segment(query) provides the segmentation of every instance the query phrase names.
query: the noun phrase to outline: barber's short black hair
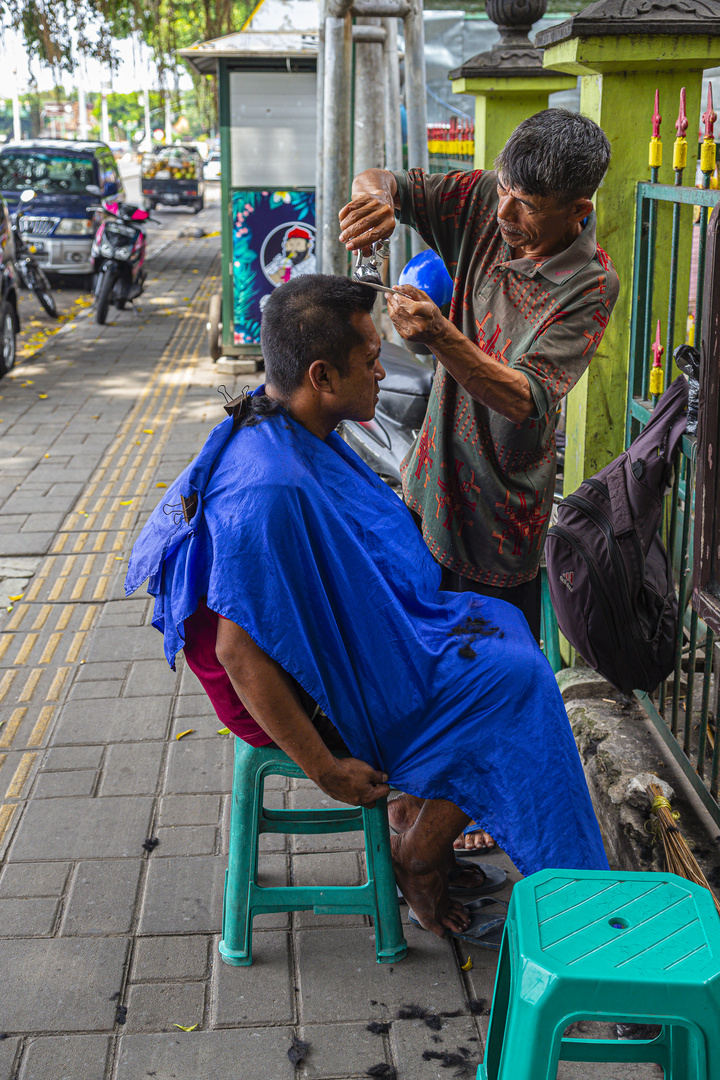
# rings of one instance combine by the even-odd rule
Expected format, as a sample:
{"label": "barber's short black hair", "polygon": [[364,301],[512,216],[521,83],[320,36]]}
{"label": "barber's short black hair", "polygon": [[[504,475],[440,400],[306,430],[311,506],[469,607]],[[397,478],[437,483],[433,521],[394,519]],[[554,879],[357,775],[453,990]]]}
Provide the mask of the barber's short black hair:
{"label": "barber's short black hair", "polygon": [[565,109],[556,108],[544,110],[522,121],[511,135],[495,160],[495,168],[504,187],[511,188],[528,195],[554,196],[560,205],[565,205],[579,198],[590,198],[597,189],[608,168],[611,152],[609,140],[601,128],[588,118]]}
{"label": "barber's short black hair", "polygon": [[377,293],[368,286],[344,277],[320,274],[297,276],[275,289],[269,298],[263,311],[261,329],[261,345],[265,363],[266,381],[284,397],[288,397],[301,385],[306,372],[314,361],[320,359],[332,363],[343,375],[347,370],[347,358],[350,351],[363,341],[350,320],[355,312],[371,312]]}

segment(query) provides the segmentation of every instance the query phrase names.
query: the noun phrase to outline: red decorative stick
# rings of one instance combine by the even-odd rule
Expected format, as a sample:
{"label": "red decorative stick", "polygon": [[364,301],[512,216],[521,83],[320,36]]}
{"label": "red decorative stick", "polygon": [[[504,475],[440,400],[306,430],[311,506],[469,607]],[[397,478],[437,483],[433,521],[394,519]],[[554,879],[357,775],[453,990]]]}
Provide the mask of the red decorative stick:
{"label": "red decorative stick", "polygon": [[717,119],[717,114],[713,108],[712,82],[708,82],[708,99],[707,108],[702,117],[705,127],[705,139],[714,139],[714,125]]}
{"label": "red decorative stick", "polygon": [[662,394],[664,386],[664,375],[661,363],[661,358],[665,350],[661,343],[661,328],[660,319],[658,319],[655,340],[652,346],[652,350],[654,359],[650,373],[650,383],[649,390],[651,395],[656,396]]}
{"label": "red decorative stick", "polygon": [[688,120],[686,112],[686,89],[683,87],[680,92],[679,112],[676,124],[677,138],[684,138],[688,125]]}
{"label": "red decorative stick", "polygon": [[660,125],[662,121],[662,118],[659,112],[659,87],[655,92],[654,112],[652,117],[653,129],[653,133],[652,131],[653,138],[660,138]]}

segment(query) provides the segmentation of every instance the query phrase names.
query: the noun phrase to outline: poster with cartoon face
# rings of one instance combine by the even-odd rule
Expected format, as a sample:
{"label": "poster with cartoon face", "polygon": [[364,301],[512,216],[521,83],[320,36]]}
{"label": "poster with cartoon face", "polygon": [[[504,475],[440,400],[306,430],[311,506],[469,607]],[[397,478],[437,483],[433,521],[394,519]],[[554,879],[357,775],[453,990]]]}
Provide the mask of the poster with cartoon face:
{"label": "poster with cartoon face", "polygon": [[278,191],[236,190],[232,193],[232,225],[234,341],[236,345],[259,344],[262,309],[272,290],[297,275],[316,272],[315,193],[308,191]]}

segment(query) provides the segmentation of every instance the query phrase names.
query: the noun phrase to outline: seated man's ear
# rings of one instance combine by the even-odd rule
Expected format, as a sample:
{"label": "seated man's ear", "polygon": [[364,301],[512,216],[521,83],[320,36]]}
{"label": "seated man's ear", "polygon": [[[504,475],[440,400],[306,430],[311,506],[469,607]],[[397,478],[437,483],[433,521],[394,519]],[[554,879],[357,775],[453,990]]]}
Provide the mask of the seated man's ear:
{"label": "seated man's ear", "polygon": [[333,393],[336,388],[336,384],[338,376],[337,368],[325,360],[315,360],[310,366],[308,370],[308,374],[311,384],[316,391],[323,393]]}

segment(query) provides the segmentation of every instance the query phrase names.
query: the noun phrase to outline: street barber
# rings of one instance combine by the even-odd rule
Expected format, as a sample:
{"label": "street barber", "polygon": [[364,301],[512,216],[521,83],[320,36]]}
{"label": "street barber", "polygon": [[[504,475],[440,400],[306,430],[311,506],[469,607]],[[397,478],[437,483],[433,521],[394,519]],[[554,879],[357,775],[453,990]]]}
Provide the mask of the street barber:
{"label": "street barber", "polygon": [[423,427],[401,470],[406,504],[422,518],[423,537],[443,572],[443,588],[501,597],[522,610],[537,640],[540,632],[540,558],[549,521],[555,478],[555,425],[558,404],[586,370],[601,339],[618,293],[618,279],[608,255],[597,246],[592,196],[608,168],[611,147],[603,131],[591,120],[563,109],[548,109],[520,123],[496,160],[496,171],[455,172],[445,175],[367,170],[354,179],[351,202],[340,212],[341,240],[353,252],[392,235],[396,218],[412,226],[442,258],[455,284],[448,320],[421,290],[405,285],[387,299],[389,315],[402,338],[426,344],[439,362]]}
{"label": "street barber", "polygon": [[[441,575],[405,506],[334,432],[341,419],[372,420],[381,379],[380,342],[370,315],[376,293],[367,286],[342,278],[305,274],[274,290],[262,315],[262,343],[267,382],[212,431],[199,455],[172,484],[134,545],[126,585],[129,594],[146,579],[156,600],[153,623],[164,635],[165,656],[172,665],[180,648],[207,690],[221,721],[252,745],[278,745],[333,799],[369,806],[394,784],[424,800],[414,825],[392,840],[396,878],[420,925],[437,934],[485,933],[484,920],[450,897],[448,885],[453,839],[471,817],[490,829],[524,875],[545,868],[607,868],[607,863],[570,725],[552,672],[518,610],[493,598],[439,591]],[[333,727],[334,737],[317,727],[309,701],[317,703]]]}
{"label": "street barber", "polygon": [[[539,642],[541,602],[539,565],[550,518],[556,470],[555,430],[558,405],[587,369],[600,341],[618,295],[618,279],[609,257],[597,244],[592,197],[608,168],[611,147],[603,131],[591,120],[563,109],[548,109],[523,121],[511,135],[491,171],[453,172],[447,175],[369,169],[354,179],[351,202],[340,211],[341,241],[353,252],[392,235],[396,219],[415,228],[425,242],[441,256],[455,284],[448,319],[422,290],[406,285],[387,298],[388,312],[398,332],[405,340],[425,343],[438,361],[425,421],[401,468],[405,504],[419,516],[425,542],[442,569],[442,589],[500,597],[520,608]],[[468,849],[493,845],[484,831],[471,826],[463,843]]]}

